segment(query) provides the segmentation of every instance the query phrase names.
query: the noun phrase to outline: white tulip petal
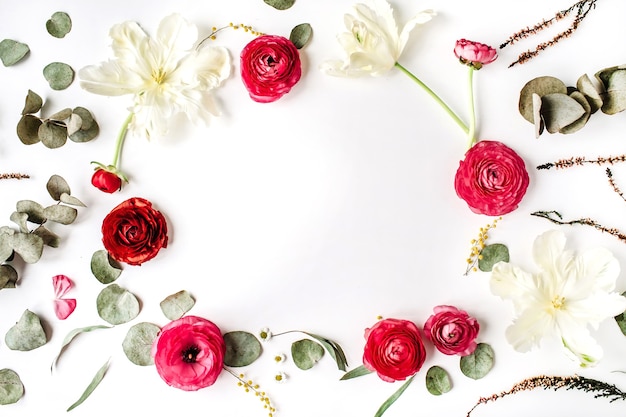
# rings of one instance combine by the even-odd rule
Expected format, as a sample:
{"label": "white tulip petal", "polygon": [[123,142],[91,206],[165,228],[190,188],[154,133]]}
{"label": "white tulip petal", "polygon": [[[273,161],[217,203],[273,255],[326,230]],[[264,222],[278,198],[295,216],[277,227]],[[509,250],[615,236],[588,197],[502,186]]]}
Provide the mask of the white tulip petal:
{"label": "white tulip petal", "polygon": [[569,315],[565,314],[557,316],[557,325],[561,334],[563,345],[576,359],[580,361],[581,366],[592,366],[596,365],[603,355],[603,350],[592,337],[586,326],[582,326]]}
{"label": "white tulip petal", "polygon": [[416,26],[426,23],[432,19],[437,13],[433,10],[429,9],[420,12],[407,22],[403,28],[399,36],[398,41],[398,56],[402,53],[408,41],[410,33]]}
{"label": "white tulip petal", "polygon": [[542,338],[547,334],[553,332],[555,328],[555,324],[551,317],[545,310],[537,309],[527,309],[515,320],[513,324],[506,329],[506,337],[508,342],[512,345],[514,349],[520,352],[527,352],[532,348],[539,345]]}
{"label": "white tulip petal", "polygon": [[554,263],[564,251],[566,240],[564,233],[557,230],[550,230],[538,236],[535,240],[532,253],[534,261],[541,269],[549,271],[554,269]]}

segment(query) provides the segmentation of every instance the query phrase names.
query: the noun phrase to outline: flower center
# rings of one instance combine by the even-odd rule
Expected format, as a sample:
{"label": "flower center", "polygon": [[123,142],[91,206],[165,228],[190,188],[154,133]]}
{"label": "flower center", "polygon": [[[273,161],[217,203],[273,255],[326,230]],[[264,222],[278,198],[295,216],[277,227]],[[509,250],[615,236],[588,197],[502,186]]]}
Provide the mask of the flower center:
{"label": "flower center", "polygon": [[197,357],[200,352],[200,350],[197,346],[193,345],[186,348],[186,349],[182,351],[182,356],[183,362],[188,363],[195,363]]}
{"label": "flower center", "polygon": [[565,302],[565,298],[557,295],[552,300],[552,306],[557,310],[561,309],[564,306]]}
{"label": "flower center", "polygon": [[167,74],[163,69],[164,68],[160,68],[157,70],[153,70],[151,75],[154,81],[159,85],[163,83],[165,79]]}

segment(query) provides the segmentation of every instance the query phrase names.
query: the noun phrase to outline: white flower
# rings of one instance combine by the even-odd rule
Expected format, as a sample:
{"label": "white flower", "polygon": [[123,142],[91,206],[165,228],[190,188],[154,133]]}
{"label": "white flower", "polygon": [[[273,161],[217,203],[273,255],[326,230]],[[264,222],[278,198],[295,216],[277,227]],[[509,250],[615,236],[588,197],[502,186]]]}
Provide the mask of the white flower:
{"label": "white flower", "polygon": [[265,342],[269,341],[272,337],[273,335],[271,331],[268,327],[263,327],[258,333],[259,337],[261,340],[261,341]]}
{"label": "white flower", "polygon": [[580,361],[581,366],[595,365],[603,355],[602,349],[592,337],[588,329],[589,325],[596,329],[602,320],[619,315],[626,310],[626,298],[614,291],[617,277],[620,271],[619,263],[608,250],[601,248],[589,250],[579,255],[565,249],[566,238],[562,232],[553,230],[544,233],[536,238],[533,248],[533,259],[542,271],[536,274],[530,274],[506,262],[499,262],[493,267],[490,285],[494,294],[513,302],[517,317],[514,322],[506,331],[506,337],[516,350],[524,352],[539,344],[542,338],[550,334],[556,335],[562,342],[568,356]]}
{"label": "white flower", "polygon": [[410,33],[416,25],[428,22],[436,13],[432,10],[425,10],[420,12],[406,23],[400,32],[393,17],[393,10],[387,0],[371,0],[366,4],[361,3],[354,6],[354,15],[348,13],[344,17],[344,22],[348,31],[338,35],[339,42],[346,52],[347,56],[345,61],[330,60],[321,65],[321,70],[331,75],[352,77],[369,75],[376,76],[382,75],[394,67],[402,52],[408,40]]}
{"label": "white flower", "polygon": [[109,34],[112,39],[112,47],[115,58],[101,63],[82,68],[79,72],[82,87],[92,93],[109,96],[116,96],[130,94],[134,94],[134,104],[131,110],[134,115],[131,128],[135,133],[149,137],[166,133],[169,120],[176,114],[184,112],[191,121],[200,120],[208,122],[210,114],[219,115],[219,111],[210,90],[215,89],[230,75],[231,68],[229,52],[223,47],[204,47],[198,50],[193,49],[198,37],[198,31],[195,25],[189,23],[178,14],[173,14],[161,20],[154,38],[149,37],[136,22],[125,22],[112,27]]}
{"label": "white flower", "polygon": [[280,372],[276,374],[275,374],[274,378],[275,382],[279,383],[283,383],[287,381],[288,377],[287,374],[283,373],[284,372]]}

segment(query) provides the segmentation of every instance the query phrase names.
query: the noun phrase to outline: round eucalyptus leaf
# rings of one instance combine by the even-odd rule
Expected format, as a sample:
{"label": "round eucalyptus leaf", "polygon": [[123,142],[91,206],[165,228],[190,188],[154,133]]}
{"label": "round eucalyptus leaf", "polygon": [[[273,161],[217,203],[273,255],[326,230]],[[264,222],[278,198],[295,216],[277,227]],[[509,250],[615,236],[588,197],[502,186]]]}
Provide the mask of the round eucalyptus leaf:
{"label": "round eucalyptus leaf", "polygon": [[44,245],[56,248],[60,245],[60,240],[59,236],[54,233],[46,228],[42,225],[35,229],[32,233],[42,238]]}
{"label": "round eucalyptus leaf", "polygon": [[309,42],[313,32],[310,24],[306,23],[302,23],[294,27],[291,32],[289,38],[294,45],[295,45],[297,49],[301,49]]}
{"label": "round eucalyptus leaf", "polygon": [[438,366],[433,366],[427,371],[426,378],[426,385],[427,389],[431,394],[436,395],[440,395],[446,393],[450,391],[452,387],[449,375],[444,369]]}
{"label": "round eucalyptus leaf", "polygon": [[140,309],[139,301],[133,294],[116,284],[110,284],[101,291],[98,296],[96,302],[98,314],[104,320],[113,325],[117,325],[126,323],[136,318],[139,313]]}
{"label": "round eucalyptus leaf", "polygon": [[558,93],[553,93],[542,96],[541,115],[546,127],[546,130],[550,133],[557,133],[563,128],[573,123],[585,114],[585,109],[574,99],[566,94]]}
{"label": "round eucalyptus leaf", "polygon": [[29,47],[25,44],[11,39],[5,39],[0,42],[0,59],[5,67],[11,66],[17,63],[23,59],[30,51]]}
{"label": "round eucalyptus leaf", "polygon": [[611,115],[624,111],[626,108],[626,68],[619,67],[609,75],[605,90],[606,91],[602,94],[603,100],[603,104],[601,108],[603,113]]}
{"label": "round eucalyptus leaf", "polygon": [[38,133],[39,138],[43,144],[47,147],[51,149],[55,149],[61,147],[66,143],[67,139],[67,129],[63,126],[53,123],[49,121],[45,121],[39,126]]}
{"label": "round eucalyptus leaf", "polygon": [[27,95],[25,99],[25,104],[21,114],[23,115],[36,113],[41,109],[43,105],[43,101],[41,97],[33,91],[29,89]]}
{"label": "round eucalyptus leaf", "polygon": [[20,319],[14,326],[10,328],[5,337],[5,343],[7,347],[12,350],[25,351],[33,350],[46,344],[47,338],[38,316],[29,310],[25,310]]}
{"label": "round eucalyptus leaf", "polygon": [[51,17],[46,23],[46,28],[49,34],[57,38],[63,38],[70,32],[72,27],[72,23],[70,18],[68,14],[64,12],[55,12]]}
{"label": "round eucalyptus leaf", "polygon": [[64,178],[59,175],[55,174],[51,176],[46,184],[46,188],[48,192],[52,199],[56,201],[60,201],[63,193],[71,195],[71,190],[68,184]]}
{"label": "round eucalyptus leaf", "polygon": [[560,129],[558,133],[566,134],[570,134],[575,132],[579,130],[586,125],[589,119],[592,112],[592,108],[586,97],[578,90],[571,92],[569,96],[578,102],[584,110],[584,114],[578,119],[572,123]]}
{"label": "round eucalyptus leaf", "polygon": [[52,205],[44,208],[44,214],[47,219],[54,222],[61,224],[66,225],[70,224],[74,222],[77,216],[78,212],[76,208],[64,205]]}
{"label": "round eucalyptus leaf", "polygon": [[303,339],[293,343],[291,347],[291,353],[293,360],[297,367],[303,370],[307,370],[313,367],[324,355],[324,348],[318,343],[308,339]]}
{"label": "round eucalyptus leaf", "polygon": [[480,253],[481,257],[478,262],[478,266],[481,271],[486,272],[490,272],[495,264],[501,261],[505,262],[509,262],[509,254],[508,247],[503,244],[496,243],[485,246]]}
{"label": "round eucalyptus leaf", "polygon": [[93,117],[93,115],[86,109],[82,107],[77,107],[72,111],[80,117],[82,121],[80,129],[70,134],[70,140],[78,143],[82,143],[90,141],[94,139],[99,133],[99,126]]}
{"label": "round eucalyptus leaf", "polygon": [[6,368],[4,369],[0,369],[0,405],[6,405],[18,402],[24,394],[24,386],[18,374],[12,370]]}
{"label": "round eucalyptus leaf", "polygon": [[29,231],[27,224],[28,215],[26,213],[18,212],[13,212],[10,217],[10,220],[17,224],[19,227],[21,232],[26,233],[30,232]]}
{"label": "round eucalyptus leaf", "polygon": [[121,274],[122,270],[120,265],[114,260],[110,256],[106,250],[100,250],[93,253],[91,260],[91,271],[97,280],[104,284],[109,284],[115,281]]}
{"label": "round eucalyptus leaf", "polygon": [[296,0],[264,0],[265,3],[273,7],[278,10],[284,10],[288,9],[294,5],[295,1]]}
{"label": "round eucalyptus leaf", "polygon": [[589,104],[592,114],[596,112],[601,108],[602,104],[602,99],[598,91],[587,74],[583,74],[577,81],[576,88],[582,93]]}
{"label": "round eucalyptus leaf", "polygon": [[164,315],[170,320],[176,320],[182,317],[186,313],[195,305],[195,301],[189,292],[185,290],[182,290],[165,298],[160,304],[161,309]]}
{"label": "round eucalyptus leaf", "polygon": [[17,281],[18,277],[17,271],[10,265],[2,264],[4,265],[0,265],[0,289],[5,288],[10,288],[14,287]]}
{"label": "round eucalyptus leaf", "polygon": [[77,198],[67,193],[63,192],[64,193],[61,193],[59,201],[61,202],[69,205],[82,207],[86,207],[86,205],[81,201]]}
{"label": "round eucalyptus leaf", "polygon": [[14,251],[27,263],[36,263],[41,257],[43,250],[44,243],[42,238],[32,233],[15,233],[9,237],[9,242]]}
{"label": "round eucalyptus leaf", "polygon": [[472,354],[460,358],[460,368],[463,374],[468,377],[476,380],[481,378],[488,374],[491,369],[492,369],[494,361],[494,352],[490,345],[483,343],[479,343]]}
{"label": "round eucalyptus leaf", "polygon": [[53,62],[44,67],[43,74],[45,78],[48,82],[50,86],[53,90],[63,90],[67,88],[73,82],[75,73],[73,69],[67,64],[59,62]]}
{"label": "round eucalyptus leaf", "polygon": [[79,116],[82,120],[81,127],[82,130],[88,130],[96,123],[91,112],[87,109],[81,106],[73,108],[73,113]]}
{"label": "round eucalyptus leaf", "polygon": [[223,335],[226,346],[226,350],[224,358],[224,363],[226,366],[239,367],[250,365],[259,358],[262,352],[262,348],[261,344],[253,334],[243,331],[233,331]]}
{"label": "round eucalyptus leaf", "polygon": [[38,117],[28,114],[26,114],[19,119],[17,126],[17,135],[21,142],[26,145],[31,145],[40,142],[39,134],[38,134],[40,126],[42,125],[42,121]]}
{"label": "round eucalyptus leaf", "polygon": [[28,216],[27,220],[34,223],[41,224],[46,221],[46,219],[43,206],[36,202],[31,200],[21,200],[16,203],[16,211],[22,213],[26,213]]}
{"label": "round eucalyptus leaf", "polygon": [[69,118],[72,114],[72,109],[68,108],[65,108],[55,113],[48,117],[49,120],[62,121],[63,121]]}
{"label": "round eucalyptus leaf", "polygon": [[155,364],[151,353],[152,346],[160,331],[160,327],[154,324],[146,322],[142,322],[135,325],[130,328],[122,344],[124,352],[129,360],[133,363],[140,366],[147,366]]}
{"label": "round eucalyptus leaf", "polygon": [[81,129],[82,122],[82,118],[76,114],[72,112],[66,122],[67,133],[69,137]]}
{"label": "round eucalyptus leaf", "polygon": [[555,93],[567,94],[567,86],[562,81],[557,78],[548,76],[542,76],[531,80],[524,85],[520,93],[520,97],[518,106],[520,114],[530,123],[534,123],[533,112],[533,100],[532,95],[536,94],[542,97],[548,94]]}
{"label": "round eucalyptus leaf", "polygon": [[10,229],[12,233],[0,233],[0,264],[6,261],[13,256],[13,249],[11,243],[11,237],[15,232],[14,230]]}

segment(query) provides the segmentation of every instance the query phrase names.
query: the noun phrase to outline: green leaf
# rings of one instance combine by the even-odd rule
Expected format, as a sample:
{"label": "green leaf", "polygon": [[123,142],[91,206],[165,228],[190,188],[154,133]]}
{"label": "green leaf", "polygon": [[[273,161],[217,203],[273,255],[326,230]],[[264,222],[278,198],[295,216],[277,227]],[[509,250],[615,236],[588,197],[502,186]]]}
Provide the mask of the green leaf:
{"label": "green leaf", "polygon": [[99,325],[92,325],[94,326],[89,326],[75,329],[69,332],[64,339],[62,343],[60,351],[54,359],[51,366],[51,371],[53,370],[61,356],[70,344],[78,335],[96,330],[103,329],[111,329],[111,326]]}
{"label": "green leaf", "polygon": [[[622,333],[626,336],[626,311],[614,317]],[[626,297],[626,292],[624,292],[620,295]]]}
{"label": "green leaf", "polygon": [[426,378],[426,385],[427,389],[431,394],[436,395],[440,395],[449,392],[451,389],[451,382],[448,373],[442,368],[438,366],[433,366],[427,371]]}
{"label": "green leaf", "polygon": [[134,319],[139,313],[140,309],[139,302],[133,294],[116,284],[111,284],[103,289],[98,296],[96,301],[98,314],[104,320],[113,325],[124,324]]}
{"label": "green leaf", "polygon": [[51,149],[55,149],[60,147],[64,145],[67,141],[67,130],[65,126],[49,121],[45,121],[40,125],[37,133],[39,138],[43,144],[47,147]]}
{"label": "green leaf", "polygon": [[370,374],[372,373],[372,371],[368,369],[363,365],[361,365],[344,374],[340,379],[341,380],[347,380],[358,377]]}
{"label": "green leaf", "polygon": [[0,42],[0,59],[5,67],[12,66],[20,61],[28,54],[30,50],[28,45],[19,42],[14,40],[9,39],[5,39]]}
{"label": "green leaf", "polygon": [[49,116],[47,119],[61,122],[67,120],[65,119],[69,119],[72,114],[72,110],[69,108],[65,108]]}
{"label": "green leaf", "polygon": [[557,133],[563,128],[573,123],[585,114],[585,109],[574,99],[566,94],[554,93],[542,96],[540,113],[542,118],[549,133]]}
{"label": "green leaf", "polygon": [[313,33],[311,25],[307,23],[303,23],[294,27],[291,32],[289,38],[294,45],[295,45],[297,49],[301,49],[309,42],[311,37]]}
{"label": "green leaf", "polygon": [[21,117],[17,125],[17,135],[21,142],[26,145],[31,145],[40,142],[40,139],[38,133],[39,129],[43,122],[38,117],[28,114]]}
{"label": "green leaf", "polygon": [[490,345],[483,343],[479,343],[476,349],[472,354],[460,358],[460,368],[463,374],[468,377],[477,380],[487,375],[493,366],[494,360],[494,352]]}
{"label": "green leaf", "polygon": [[600,95],[603,99],[603,104],[601,109],[603,113],[611,115],[624,111],[626,108],[626,66],[621,66],[619,67],[615,67],[607,71],[606,83],[604,83],[605,91]]}
{"label": "green leaf", "polygon": [[47,343],[47,338],[38,316],[29,310],[25,310],[19,321],[14,326],[10,328],[5,337],[5,343],[10,350],[29,351],[41,347]]}
{"label": "green leaf", "polygon": [[16,203],[16,211],[22,213],[26,213],[28,216],[27,220],[34,223],[40,224],[45,223],[46,219],[43,206],[36,202],[31,200],[21,200]]}
{"label": "green leaf", "polygon": [[0,289],[7,288],[14,288],[16,283],[17,283],[18,277],[17,271],[10,265],[0,265]]}
{"label": "green leaf", "polygon": [[52,205],[44,208],[44,214],[47,219],[54,222],[65,225],[68,225],[74,222],[77,216],[78,212],[76,208],[68,206],[62,205]]}
{"label": "green leaf", "polygon": [[501,261],[505,262],[509,262],[509,252],[507,247],[503,244],[496,243],[485,246],[480,253],[481,257],[478,262],[478,266],[481,271],[486,272],[490,272],[495,264]]}
{"label": "green leaf", "polygon": [[182,317],[186,313],[195,305],[195,301],[189,292],[182,290],[165,298],[160,304],[161,309],[164,315],[170,320],[176,320]]}
{"label": "green leaf", "polygon": [[224,358],[224,364],[227,366],[236,367],[240,367],[249,365],[258,359],[262,352],[262,346],[256,337],[252,333],[241,331],[233,331],[223,335],[226,346],[226,350]]}
{"label": "green leaf", "polygon": [[294,5],[295,1],[296,0],[264,0],[265,3],[273,7],[278,10],[284,10],[288,9]]}
{"label": "green leaf", "polygon": [[104,284],[109,284],[115,281],[122,273],[122,269],[119,263],[112,259],[106,250],[100,250],[93,253],[91,260],[91,270],[96,279]]}
{"label": "green leaf", "polygon": [[291,353],[293,360],[297,367],[303,370],[307,370],[313,367],[324,355],[324,348],[318,343],[308,339],[303,339],[293,343],[291,347]]}
{"label": "green leaf", "polygon": [[70,86],[74,79],[75,72],[69,65],[64,63],[58,62],[52,62],[44,67],[43,74],[45,78],[48,82],[50,86],[53,90],[63,90]]}
{"label": "green leaf", "polygon": [[568,95],[577,102],[584,110],[583,115],[575,121],[559,130],[559,133],[564,134],[570,134],[575,132],[579,130],[586,125],[592,113],[592,108],[590,104],[582,93],[578,91],[573,91]]}
{"label": "green leaf", "polygon": [[46,188],[48,192],[52,199],[56,201],[60,201],[63,193],[71,195],[71,190],[68,184],[64,178],[59,175],[55,174],[51,176],[46,184]]}
{"label": "green leaf", "polygon": [[18,402],[24,394],[24,386],[18,374],[12,370],[4,368],[0,370],[0,405],[6,405]]}
{"label": "green leaf", "polygon": [[520,93],[519,105],[518,105],[520,114],[530,123],[534,123],[533,110],[534,109],[532,94],[537,94],[540,98],[548,94],[555,93],[567,94],[567,86],[562,81],[557,78],[548,76],[542,76],[531,80],[524,85]]}
{"label": "green leaf", "polygon": [[90,141],[96,137],[99,133],[99,125],[95,120],[90,112],[86,109],[82,107],[76,107],[73,111],[75,115],[77,115],[81,118],[82,122],[79,130],[73,133],[70,133],[69,137],[73,142],[82,143]]}
{"label": "green leaf", "polygon": [[77,198],[72,196],[67,193],[63,192],[60,196],[60,202],[70,205],[82,207],[86,207],[86,205],[81,201]]}
{"label": "green leaf", "polygon": [[343,350],[339,344],[333,341],[322,336],[306,332],[301,332],[315,339],[323,345],[326,349],[330,355],[337,364],[339,370],[346,371],[348,365],[347,360],[345,354]]}
{"label": "green leaf", "polygon": [[60,237],[42,225],[35,229],[32,233],[38,236],[42,239],[44,245],[55,248],[59,247],[60,241]]}
{"label": "green leaf", "polygon": [[20,232],[25,233],[29,233],[30,231],[28,228],[27,224],[28,214],[20,212],[13,212],[10,217],[10,220],[17,224],[19,226]]}
{"label": "green leaf", "polygon": [[44,243],[42,238],[36,235],[29,233],[15,233],[9,237],[9,242],[14,251],[21,256],[26,263],[36,263],[41,257],[43,250]]}
{"label": "green leaf", "polygon": [[36,113],[41,109],[43,105],[43,101],[41,97],[33,91],[29,89],[27,95],[25,99],[25,104],[23,109],[21,113],[23,115]]}
{"label": "green leaf", "polygon": [[100,368],[92,380],[79,399],[67,409],[67,413],[83,403],[92,393],[100,383],[104,377],[108,369],[109,363],[109,359],[104,365]]}
{"label": "green leaf", "polygon": [[395,393],[384,402],[376,412],[375,417],[381,417],[385,412],[404,392],[408,387],[413,380],[415,376],[411,376]]}
{"label": "green leaf", "polygon": [[72,23],[70,18],[68,14],[64,12],[55,12],[51,17],[46,23],[46,28],[49,34],[57,38],[63,38],[70,32],[72,27]]}
{"label": "green leaf", "polygon": [[129,360],[133,363],[140,366],[146,366],[153,365],[154,361],[151,352],[152,346],[160,331],[160,327],[151,323],[143,322],[135,325],[130,328],[122,344],[123,350]]}
{"label": "green leaf", "polygon": [[593,84],[587,74],[583,74],[577,81],[576,87],[583,95],[587,101],[590,107],[590,111],[592,114],[596,112],[600,109],[603,103],[602,99],[599,92]]}

